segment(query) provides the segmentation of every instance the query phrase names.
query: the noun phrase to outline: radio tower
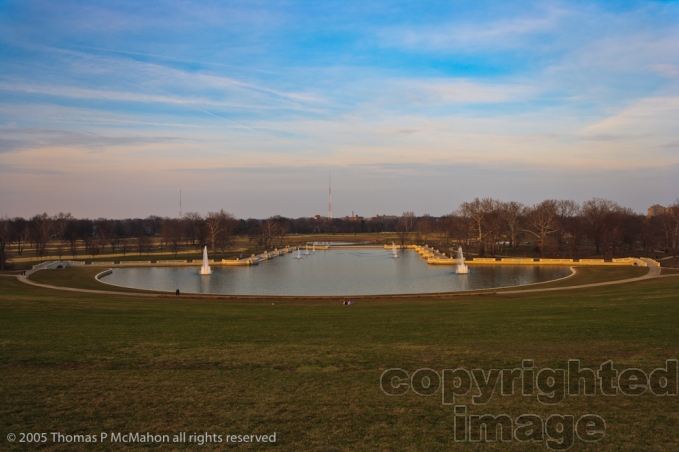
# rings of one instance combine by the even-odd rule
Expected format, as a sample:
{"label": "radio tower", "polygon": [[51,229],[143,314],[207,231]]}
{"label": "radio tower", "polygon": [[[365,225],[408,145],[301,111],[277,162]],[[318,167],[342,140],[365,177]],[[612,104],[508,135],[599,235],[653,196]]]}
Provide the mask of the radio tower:
{"label": "radio tower", "polygon": [[328,218],[330,219],[334,218],[332,216],[332,204],[331,185],[331,174],[329,170],[329,193],[328,214]]}
{"label": "radio tower", "polygon": [[183,218],[182,217],[182,205],[181,188],[180,191],[179,208],[179,219]]}

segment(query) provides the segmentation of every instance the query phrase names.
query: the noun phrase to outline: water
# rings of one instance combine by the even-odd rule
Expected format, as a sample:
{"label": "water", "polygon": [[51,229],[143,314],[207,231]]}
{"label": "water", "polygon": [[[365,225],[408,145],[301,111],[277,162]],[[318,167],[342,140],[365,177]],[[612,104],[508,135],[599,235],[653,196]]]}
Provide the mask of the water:
{"label": "water", "polygon": [[314,254],[297,259],[294,253],[262,262],[257,266],[228,267],[214,266],[212,277],[199,277],[199,267],[159,267],[115,268],[113,273],[102,278],[103,282],[128,287],[173,292],[178,289],[183,293],[200,293],[246,295],[285,295],[308,296],[330,295],[337,296],[450,292],[528,284],[561,278],[570,274],[568,267],[536,266],[472,266],[468,275],[457,275],[455,266],[429,266],[423,258],[411,250],[399,251],[399,259],[394,259],[390,250],[373,248],[318,251]]}

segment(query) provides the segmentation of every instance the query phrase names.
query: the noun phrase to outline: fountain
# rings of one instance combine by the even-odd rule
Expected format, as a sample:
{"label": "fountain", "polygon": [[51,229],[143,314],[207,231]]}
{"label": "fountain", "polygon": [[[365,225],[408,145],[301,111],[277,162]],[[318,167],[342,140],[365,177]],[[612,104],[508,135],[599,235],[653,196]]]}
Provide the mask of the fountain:
{"label": "fountain", "polygon": [[456,262],[457,260],[456,273],[459,274],[465,274],[469,273],[469,270],[467,265],[465,265],[464,261],[463,252],[461,246],[458,249]]}
{"label": "fountain", "polygon": [[299,245],[297,248],[297,254],[296,258],[299,259],[301,259],[300,250]]}
{"label": "fountain", "polygon": [[208,264],[208,259],[207,246],[204,247],[203,256],[203,261],[202,266],[200,272],[201,275],[209,275],[213,273],[209,265]]}
{"label": "fountain", "polygon": [[308,244],[308,243],[306,244],[306,248],[305,255],[307,256],[309,255]]}
{"label": "fountain", "polygon": [[398,253],[397,255],[396,247],[394,242],[392,242],[392,253],[394,258],[398,258]]}
{"label": "fountain", "polygon": [[313,242],[312,245],[312,252],[315,253],[315,242]]}

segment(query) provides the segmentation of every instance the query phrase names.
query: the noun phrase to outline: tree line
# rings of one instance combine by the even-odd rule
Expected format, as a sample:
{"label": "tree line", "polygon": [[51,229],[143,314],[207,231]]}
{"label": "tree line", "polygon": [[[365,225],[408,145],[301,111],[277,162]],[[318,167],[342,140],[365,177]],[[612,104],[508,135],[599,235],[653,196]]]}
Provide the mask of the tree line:
{"label": "tree line", "polygon": [[238,219],[224,210],[209,212],[205,216],[192,211],[179,218],[152,216],[142,219],[81,219],[62,213],[52,216],[45,213],[28,218],[0,218],[0,265],[4,270],[7,245],[13,245],[14,253],[21,256],[28,247],[39,257],[46,255],[48,242],[53,244],[52,254],[75,257],[81,254],[95,256],[105,250],[125,254],[130,252],[149,253],[153,237],[159,237],[163,246],[176,255],[182,246],[201,248],[208,245],[212,252],[225,251],[232,246],[235,237],[244,237],[261,249],[283,244],[284,237],[289,234],[388,232],[394,233],[402,245],[412,242],[445,241],[445,245],[476,246],[480,257],[516,249],[519,245],[529,243],[539,255],[578,257],[584,245],[593,247],[596,254],[611,257],[622,250],[641,250],[652,252],[659,249],[676,256],[679,239],[679,199],[664,214],[648,218],[607,199],[595,198],[580,204],[570,200],[549,200],[530,206],[513,201],[507,202],[490,198],[464,202],[452,213],[438,217],[428,215],[416,216],[412,211],[395,218],[381,217],[369,220],[343,219],[286,218],[278,215],[265,219]]}

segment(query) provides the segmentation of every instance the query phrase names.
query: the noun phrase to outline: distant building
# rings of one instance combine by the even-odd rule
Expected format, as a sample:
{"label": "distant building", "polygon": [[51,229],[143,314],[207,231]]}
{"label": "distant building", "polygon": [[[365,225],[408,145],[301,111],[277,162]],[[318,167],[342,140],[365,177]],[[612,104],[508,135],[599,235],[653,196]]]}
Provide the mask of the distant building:
{"label": "distant building", "polygon": [[363,220],[364,218],[361,216],[355,215],[351,215],[353,216],[347,216],[343,217],[343,220],[348,221],[355,221],[359,222]]}
{"label": "distant building", "polygon": [[647,217],[649,218],[667,213],[667,208],[664,207],[660,205],[656,204],[648,208],[648,212]]}

